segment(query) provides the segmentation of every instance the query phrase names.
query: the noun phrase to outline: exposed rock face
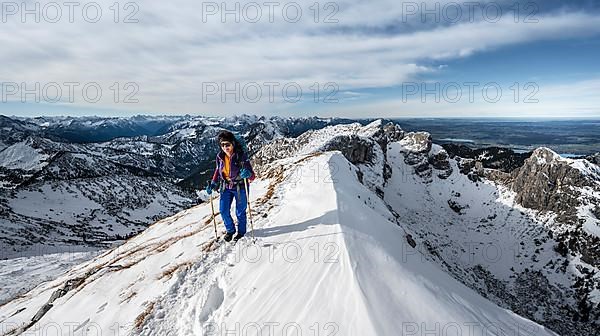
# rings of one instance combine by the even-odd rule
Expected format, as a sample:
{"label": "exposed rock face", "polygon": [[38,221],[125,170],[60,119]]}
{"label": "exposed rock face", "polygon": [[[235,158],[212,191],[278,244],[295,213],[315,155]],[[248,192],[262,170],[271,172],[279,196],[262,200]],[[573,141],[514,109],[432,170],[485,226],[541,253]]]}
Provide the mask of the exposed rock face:
{"label": "exposed rock face", "polygon": [[446,179],[452,174],[453,170],[450,163],[448,153],[444,150],[440,150],[436,151],[432,151],[429,156],[428,160],[434,169],[439,171],[437,175],[442,179]]}
{"label": "exposed rock face", "polygon": [[265,171],[267,165],[272,162],[285,157],[292,155],[298,151],[301,145],[299,136],[298,140],[289,138],[276,139],[261,148],[252,158],[253,169],[260,174]]}
{"label": "exposed rock face", "polygon": [[436,153],[432,153],[429,157],[429,161],[435,169],[442,170],[450,169],[450,167],[449,156],[446,151],[441,151]]}
{"label": "exposed rock face", "polygon": [[479,161],[472,159],[461,159],[457,162],[461,172],[462,173],[467,176],[471,181],[475,182],[479,182],[484,175],[483,164]]}
{"label": "exposed rock face", "polygon": [[406,133],[396,124],[390,122],[385,125],[381,128],[381,132],[375,133],[374,137],[378,142],[384,151],[384,153],[387,148],[387,143],[397,141],[403,139]]}
{"label": "exposed rock face", "polygon": [[253,154],[261,148],[262,146],[275,139],[283,137],[283,134],[287,134],[289,132],[286,127],[286,125],[273,125],[273,122],[265,122],[261,123],[257,123],[250,128],[246,137],[247,147],[250,154]]}
{"label": "exposed rock face", "polygon": [[516,201],[527,208],[556,212],[558,216],[557,220],[564,223],[577,224],[577,207],[581,205],[580,197],[581,193],[572,187],[594,187],[593,183],[578,169],[571,166],[554,152],[546,148],[537,148],[523,166],[513,172],[512,177],[511,189],[517,193]]}
{"label": "exposed rock face", "polygon": [[453,170],[449,160],[449,154],[440,146],[432,144],[432,139],[430,134],[426,132],[412,132],[407,134],[400,142],[401,148],[405,163],[414,167],[414,172],[426,181],[430,183],[435,169],[439,178],[446,179],[452,174]]}
{"label": "exposed rock face", "polygon": [[598,205],[593,209],[591,210],[592,214],[598,219],[600,220],[600,205]]}
{"label": "exposed rock face", "polygon": [[[474,265],[465,273],[448,258],[448,250],[428,247],[432,241],[441,246],[457,238],[450,233],[454,221],[447,224],[440,222],[444,229],[439,235],[434,234],[436,228],[429,228],[419,233],[419,244],[452,273],[456,271],[457,278],[479,290],[481,294],[516,312],[550,327],[561,335],[578,336],[584,334],[597,334],[600,311],[595,295],[600,286],[596,268],[600,266],[600,239],[592,234],[600,225],[592,216],[600,216],[600,169],[588,160],[563,158],[545,147],[530,153],[519,154],[503,148],[470,149],[464,146],[449,146],[445,152],[436,151],[436,144],[432,144],[426,157],[424,152],[429,146],[426,136],[418,136],[409,132],[402,141],[401,159],[415,171],[408,171],[436,184],[444,184],[442,180],[435,177],[435,171],[453,166],[475,183],[475,188],[487,189],[491,185],[490,181],[497,182],[499,199],[488,200],[482,208],[472,198],[468,201],[459,193],[449,195],[436,204],[436,208],[446,208],[474,233],[482,233],[482,237],[513,223],[515,231],[528,230],[527,238],[520,237],[515,240],[518,251],[509,281],[488,265]],[[471,216],[483,209],[496,209],[476,222]],[[515,203],[527,208],[540,211],[535,219],[531,217],[537,212],[525,211],[511,203],[513,195]],[[403,218],[408,221],[422,213],[420,209]],[[510,202],[506,215],[499,215],[502,211],[506,200]],[[584,264],[588,271],[572,271],[580,264]],[[414,228],[418,232],[421,223],[416,221]],[[446,155],[457,162],[447,161]],[[499,200],[501,205],[493,204]],[[471,281],[472,277],[479,280]]]}
{"label": "exposed rock face", "polygon": [[583,224],[591,220],[582,218],[580,212],[583,207],[588,207],[590,212],[598,219],[600,214],[600,199],[596,196],[600,191],[600,180],[599,169],[583,160],[570,160],[562,158],[550,149],[544,148],[538,148],[532,154],[530,158],[526,160],[523,166],[515,170],[509,177],[504,179],[506,183],[516,194],[515,201],[527,208],[543,211],[550,211],[556,214],[552,230],[556,231],[554,237],[557,243],[554,249],[564,257],[570,254],[580,253],[582,260],[596,267],[600,266],[600,239],[586,230]]}
{"label": "exposed rock face", "polygon": [[360,137],[356,135],[342,135],[344,136],[339,136],[326,143],[322,148],[325,151],[340,150],[347,160],[355,164],[371,162],[374,157],[374,144],[372,140]]}
{"label": "exposed rock face", "polygon": [[587,157],[585,158],[589,161],[595,164],[600,166],[600,152],[595,154],[594,154]]}
{"label": "exposed rock face", "polygon": [[400,142],[401,145],[407,153],[420,154],[425,153],[430,151],[432,147],[432,139],[430,133],[426,132],[410,132],[405,135]]}
{"label": "exposed rock face", "polygon": [[374,140],[380,147],[384,154],[386,152],[388,143],[400,140],[404,137],[405,133],[398,125],[390,122],[384,125],[379,121],[366,125],[364,130],[371,134],[366,138],[364,132],[360,136],[354,135],[350,138],[346,137],[337,137],[324,146],[324,150],[340,150],[349,161],[353,163],[365,163],[372,160],[373,156],[368,154],[373,152],[371,140]]}
{"label": "exposed rock face", "polygon": [[427,153],[431,150],[432,144],[431,134],[424,132],[412,132],[405,135],[405,136],[400,142],[402,152],[404,156],[404,162],[408,165],[413,166],[414,172],[420,177],[426,180],[431,180],[432,172],[429,162]]}

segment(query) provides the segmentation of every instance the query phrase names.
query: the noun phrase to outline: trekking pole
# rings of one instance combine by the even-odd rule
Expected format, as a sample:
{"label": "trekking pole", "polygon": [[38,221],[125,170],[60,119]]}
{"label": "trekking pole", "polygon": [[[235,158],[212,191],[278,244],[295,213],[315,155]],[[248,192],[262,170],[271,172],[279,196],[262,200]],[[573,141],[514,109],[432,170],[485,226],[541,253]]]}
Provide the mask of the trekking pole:
{"label": "trekking pole", "polygon": [[212,191],[209,196],[210,196],[210,201],[212,213],[213,219],[214,228],[215,236],[215,240],[218,240],[217,227],[216,223],[216,219],[215,212],[213,204],[213,200]]}
{"label": "trekking pole", "polygon": [[247,209],[248,215],[250,222],[251,226],[252,238],[252,242],[255,243],[254,231],[253,224],[252,216],[248,190],[248,185],[247,178],[244,178],[244,185],[247,201]]}

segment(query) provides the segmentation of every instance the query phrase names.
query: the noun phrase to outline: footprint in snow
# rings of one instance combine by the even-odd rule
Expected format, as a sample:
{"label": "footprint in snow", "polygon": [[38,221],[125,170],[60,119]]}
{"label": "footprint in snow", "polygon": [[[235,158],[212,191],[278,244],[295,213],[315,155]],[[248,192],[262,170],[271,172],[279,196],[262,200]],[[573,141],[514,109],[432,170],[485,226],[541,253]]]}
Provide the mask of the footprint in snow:
{"label": "footprint in snow", "polygon": [[206,322],[212,314],[220,308],[224,300],[224,294],[223,290],[219,287],[217,283],[213,283],[210,288],[206,299],[200,312],[198,317],[198,321],[202,324]]}

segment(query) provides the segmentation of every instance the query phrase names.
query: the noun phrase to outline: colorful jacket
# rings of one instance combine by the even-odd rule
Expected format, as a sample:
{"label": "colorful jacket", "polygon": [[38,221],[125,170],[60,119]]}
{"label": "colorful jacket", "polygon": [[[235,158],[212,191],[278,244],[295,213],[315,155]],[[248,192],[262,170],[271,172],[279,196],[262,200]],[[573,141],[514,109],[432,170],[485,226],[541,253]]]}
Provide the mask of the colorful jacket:
{"label": "colorful jacket", "polygon": [[234,152],[231,158],[229,176],[226,178],[223,177],[223,173],[225,162],[225,153],[221,150],[216,157],[216,165],[212,180],[216,183],[223,183],[224,187],[228,189],[236,189],[236,184],[244,181],[239,176],[241,169],[244,168],[251,170],[251,176],[247,181],[252,182],[256,177],[251,165],[249,159],[245,153]]}

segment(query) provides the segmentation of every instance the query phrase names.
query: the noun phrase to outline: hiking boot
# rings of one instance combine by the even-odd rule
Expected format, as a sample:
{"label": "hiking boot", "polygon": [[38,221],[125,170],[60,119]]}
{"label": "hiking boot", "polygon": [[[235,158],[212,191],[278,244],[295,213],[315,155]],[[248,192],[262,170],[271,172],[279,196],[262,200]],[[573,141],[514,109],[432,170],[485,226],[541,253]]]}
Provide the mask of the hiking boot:
{"label": "hiking boot", "polygon": [[228,233],[230,232],[226,233],[223,237],[223,239],[227,242],[231,241],[233,236],[233,233]]}
{"label": "hiking boot", "polygon": [[244,234],[242,234],[238,233],[233,239],[235,240],[233,241],[237,241],[243,237],[244,237]]}

